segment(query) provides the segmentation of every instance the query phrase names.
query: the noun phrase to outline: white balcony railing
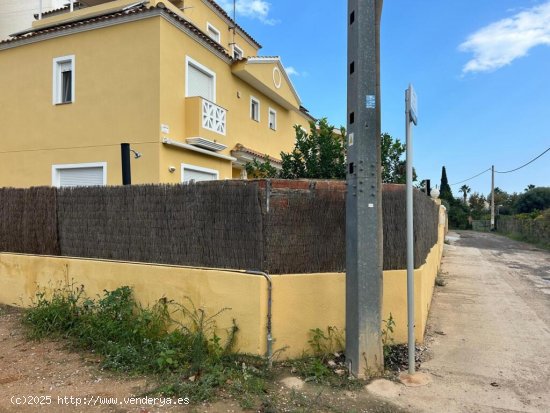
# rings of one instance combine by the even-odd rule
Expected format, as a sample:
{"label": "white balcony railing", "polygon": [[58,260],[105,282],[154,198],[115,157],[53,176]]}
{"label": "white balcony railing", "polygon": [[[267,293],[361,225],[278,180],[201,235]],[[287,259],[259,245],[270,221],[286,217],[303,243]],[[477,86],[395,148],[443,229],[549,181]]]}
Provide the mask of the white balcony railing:
{"label": "white balcony railing", "polygon": [[206,99],[202,99],[202,127],[222,135],[226,135],[226,125],[227,113],[226,109],[220,107]]}

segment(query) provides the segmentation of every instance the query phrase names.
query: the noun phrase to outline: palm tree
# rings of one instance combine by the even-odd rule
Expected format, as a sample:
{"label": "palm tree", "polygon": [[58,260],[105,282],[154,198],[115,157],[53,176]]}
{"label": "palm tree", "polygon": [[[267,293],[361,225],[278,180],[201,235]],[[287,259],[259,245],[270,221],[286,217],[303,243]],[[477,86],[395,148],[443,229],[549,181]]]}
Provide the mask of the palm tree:
{"label": "palm tree", "polygon": [[465,185],[464,185],[460,188],[459,192],[462,192],[463,194],[464,202],[466,205],[467,201],[467,194],[471,192],[471,188],[469,186]]}

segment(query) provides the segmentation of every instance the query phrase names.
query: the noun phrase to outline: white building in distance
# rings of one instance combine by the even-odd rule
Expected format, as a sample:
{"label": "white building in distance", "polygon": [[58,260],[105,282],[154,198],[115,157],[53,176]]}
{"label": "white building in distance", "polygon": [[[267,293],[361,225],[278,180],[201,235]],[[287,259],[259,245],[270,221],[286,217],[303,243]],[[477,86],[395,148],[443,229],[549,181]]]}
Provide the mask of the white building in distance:
{"label": "white building in distance", "polygon": [[[35,14],[39,14],[40,0],[0,0],[0,40],[5,40],[12,34],[30,28]],[[68,0],[42,0],[42,8],[43,12],[54,10],[62,7],[68,3]]]}

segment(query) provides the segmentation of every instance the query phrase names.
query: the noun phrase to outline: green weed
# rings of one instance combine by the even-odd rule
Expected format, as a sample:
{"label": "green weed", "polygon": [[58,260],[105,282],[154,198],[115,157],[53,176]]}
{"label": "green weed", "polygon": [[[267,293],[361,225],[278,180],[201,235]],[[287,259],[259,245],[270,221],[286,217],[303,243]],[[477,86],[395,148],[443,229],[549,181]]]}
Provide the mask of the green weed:
{"label": "green weed", "polygon": [[391,352],[391,348],[394,343],[394,340],[392,336],[394,332],[395,322],[392,316],[391,311],[387,320],[383,320],[384,328],[382,329],[381,336],[383,346],[384,358],[387,359]]}
{"label": "green weed", "polygon": [[[170,396],[186,396],[195,401],[210,400],[221,388],[236,394],[260,394],[265,388],[265,369],[254,367],[254,363],[258,365],[266,362],[262,359],[235,354],[233,349],[238,331],[235,319],[225,339],[216,334],[216,319],[225,309],[209,316],[204,309],[196,308],[190,299],[187,306],[161,298],[152,308],[145,308],[137,303],[130,287],[121,287],[113,291],[104,291],[103,296],[92,299],[85,295],[84,287],[71,284],[47,293],[43,289],[37,293],[33,306],[24,313],[23,320],[31,339],[50,337],[68,339],[75,348],[93,351],[102,357],[102,368],[136,374],[154,374],[158,379],[159,385],[152,393]],[[176,322],[173,317],[177,312],[185,322]]]}
{"label": "green weed", "polygon": [[310,330],[311,337],[308,341],[314,356],[320,358],[324,361],[334,353],[345,348],[345,338],[343,333],[336,326],[328,326],[326,332],[318,328]]}

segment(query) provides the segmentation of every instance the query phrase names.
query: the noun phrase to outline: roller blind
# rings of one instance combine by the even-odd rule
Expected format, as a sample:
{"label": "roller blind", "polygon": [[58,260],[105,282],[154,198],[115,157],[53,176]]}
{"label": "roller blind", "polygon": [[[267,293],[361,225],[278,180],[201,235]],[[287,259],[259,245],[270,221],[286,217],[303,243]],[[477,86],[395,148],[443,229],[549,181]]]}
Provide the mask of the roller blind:
{"label": "roller blind", "polygon": [[183,182],[196,181],[194,182],[216,180],[217,178],[216,174],[214,173],[199,171],[192,169],[184,168],[183,181]]}
{"label": "roller blind", "polygon": [[65,72],[69,72],[72,71],[72,61],[65,61],[63,62],[59,62],[58,65],[59,69],[61,73]]}
{"label": "roller blind", "polygon": [[59,169],[60,187],[89,186],[100,186],[104,185],[103,178],[103,167],[84,167],[82,168],[75,168]]}
{"label": "roller blind", "polygon": [[214,100],[214,82],[213,77],[197,68],[190,63],[188,66],[188,96],[200,96],[209,100],[212,101]]}

